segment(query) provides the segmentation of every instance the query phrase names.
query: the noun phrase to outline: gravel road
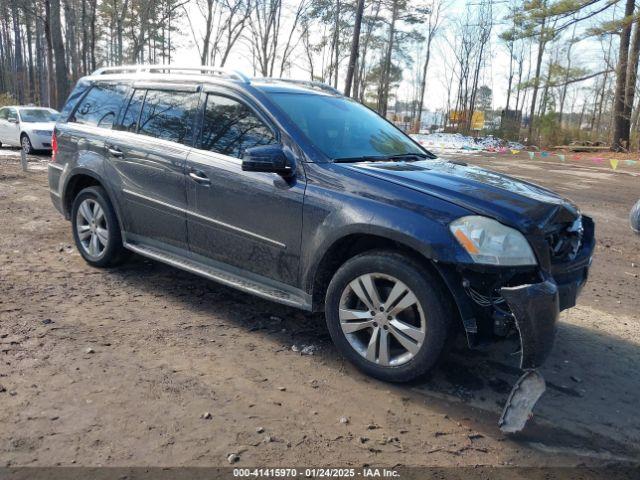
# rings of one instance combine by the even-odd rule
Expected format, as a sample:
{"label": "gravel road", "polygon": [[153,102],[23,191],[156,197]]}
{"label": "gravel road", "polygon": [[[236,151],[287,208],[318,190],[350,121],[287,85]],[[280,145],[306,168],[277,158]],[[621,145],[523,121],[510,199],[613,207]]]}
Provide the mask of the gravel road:
{"label": "gravel road", "polygon": [[640,416],[636,413],[640,389],[640,238],[628,228],[628,212],[640,195],[640,167],[619,172],[583,163],[483,155],[457,157],[550,187],[575,200],[595,220],[598,240],[592,275],[578,306],[563,314],[555,349],[543,372],[549,386],[526,430],[515,436],[503,436],[496,427],[500,409],[517,374],[516,359],[508,345],[495,350],[468,352],[459,341],[429,379],[408,386],[387,385],[360,374],[336,354],[321,318],[267,302],[138,256],[116,269],[98,270],[87,266],[73,247],[70,226],[51,206],[46,179],[46,157],[32,157],[28,174],[20,171],[16,150],[0,149],[0,426],[0,466],[49,465],[118,466],[151,465],[227,466],[230,459],[240,466],[554,465],[565,466],[624,462],[640,460]]}

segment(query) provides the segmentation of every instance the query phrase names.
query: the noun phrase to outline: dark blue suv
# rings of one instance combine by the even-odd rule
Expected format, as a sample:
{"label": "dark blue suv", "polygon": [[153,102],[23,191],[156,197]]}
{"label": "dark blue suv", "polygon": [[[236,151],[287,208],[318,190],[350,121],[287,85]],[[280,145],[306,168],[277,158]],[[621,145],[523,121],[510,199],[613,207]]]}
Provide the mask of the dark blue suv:
{"label": "dark blue suv", "polygon": [[427,372],[439,358],[447,337],[458,329],[465,331],[470,346],[513,335],[522,343],[521,369],[537,369],[552,348],[558,311],[571,307],[586,280],[594,246],[594,225],[572,203],[541,187],[455,161],[440,160],[376,113],[325,85],[312,82],[246,78],[240,74],[212,68],[140,67],[103,68],[78,82],[55,129],[49,181],[53,203],[71,223],[77,247],[89,265],[104,267],[118,263],[129,250],[271,300],[311,311],[324,311],[329,331],[339,351],[368,374],[387,381],[409,381]]}

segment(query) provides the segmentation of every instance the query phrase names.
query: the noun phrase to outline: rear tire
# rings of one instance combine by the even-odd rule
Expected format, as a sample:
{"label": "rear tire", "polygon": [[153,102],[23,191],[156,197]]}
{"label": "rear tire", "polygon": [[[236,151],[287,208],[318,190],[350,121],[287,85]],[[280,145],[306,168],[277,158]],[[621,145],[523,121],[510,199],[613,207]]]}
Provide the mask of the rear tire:
{"label": "rear tire", "polygon": [[76,247],[87,263],[95,267],[108,267],[116,265],[124,259],[126,251],[123,246],[119,223],[113,207],[105,190],[99,186],[91,186],[80,191],[73,201],[71,216],[72,229]]}
{"label": "rear tire", "polygon": [[374,251],[361,254],[349,260],[339,268],[328,286],[325,303],[325,315],[330,334],[338,350],[359,369],[378,379],[391,382],[407,382],[423,376],[433,367],[443,351],[449,328],[450,304],[439,279],[410,257],[392,251]]}
{"label": "rear tire", "polygon": [[25,153],[26,154],[31,154],[35,151],[34,150],[29,137],[26,133],[21,135],[21,145],[22,149]]}

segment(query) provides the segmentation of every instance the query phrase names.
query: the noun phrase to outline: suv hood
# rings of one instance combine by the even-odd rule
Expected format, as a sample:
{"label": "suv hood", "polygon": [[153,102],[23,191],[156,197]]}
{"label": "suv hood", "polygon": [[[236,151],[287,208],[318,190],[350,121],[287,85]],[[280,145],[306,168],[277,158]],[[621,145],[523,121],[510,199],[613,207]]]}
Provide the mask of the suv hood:
{"label": "suv hood", "polygon": [[579,215],[579,210],[574,204],[551,191],[530,183],[518,180],[512,177],[466,164],[437,159],[412,162],[374,162],[347,164],[340,164],[347,168],[369,175],[384,179],[433,196],[449,201],[478,214],[494,218],[502,223],[515,227],[526,233],[544,230],[549,224],[573,222]]}

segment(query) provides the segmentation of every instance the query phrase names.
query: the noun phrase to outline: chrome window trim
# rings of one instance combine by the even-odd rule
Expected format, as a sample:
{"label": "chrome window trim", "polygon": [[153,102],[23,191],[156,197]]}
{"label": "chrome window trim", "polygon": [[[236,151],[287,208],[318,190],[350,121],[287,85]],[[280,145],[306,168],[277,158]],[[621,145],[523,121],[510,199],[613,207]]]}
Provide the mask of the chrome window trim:
{"label": "chrome window trim", "polygon": [[233,231],[255,239],[270,244],[279,248],[285,249],[287,245],[272,239],[227,223],[202,215],[191,210],[180,207],[127,189],[122,189],[123,193],[143,199],[166,207],[186,214],[187,215],[203,220]]}

